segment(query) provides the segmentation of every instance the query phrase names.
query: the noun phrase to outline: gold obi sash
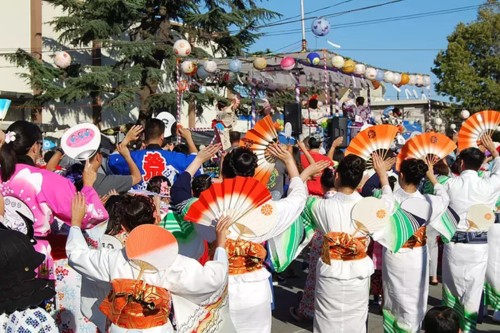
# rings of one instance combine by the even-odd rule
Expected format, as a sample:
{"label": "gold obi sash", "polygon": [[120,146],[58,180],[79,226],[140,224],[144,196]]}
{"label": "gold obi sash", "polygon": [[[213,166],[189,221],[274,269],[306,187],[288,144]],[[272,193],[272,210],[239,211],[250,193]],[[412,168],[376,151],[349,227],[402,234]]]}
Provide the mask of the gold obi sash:
{"label": "gold obi sash", "polygon": [[409,240],[401,247],[404,248],[409,248],[411,249],[421,247],[426,245],[427,236],[426,235],[426,227],[422,226],[415,232],[413,236],[411,236]]}
{"label": "gold obi sash", "polygon": [[341,232],[330,232],[324,236],[322,256],[323,262],[330,265],[332,259],[346,261],[364,259],[367,255],[367,249],[369,241],[368,237],[359,237],[355,238],[347,233]]}
{"label": "gold obi sash", "polygon": [[229,274],[232,275],[248,273],[259,269],[263,267],[263,263],[266,257],[267,252],[263,245],[244,240],[234,240],[228,239],[226,243],[226,250],[228,255],[229,267]]}
{"label": "gold obi sash", "polygon": [[99,308],[112,323],[122,328],[131,329],[145,329],[162,326],[168,322],[171,306],[171,295],[166,289],[150,285],[141,280],[123,279],[116,279],[111,282],[112,286],[111,292],[101,304]]}

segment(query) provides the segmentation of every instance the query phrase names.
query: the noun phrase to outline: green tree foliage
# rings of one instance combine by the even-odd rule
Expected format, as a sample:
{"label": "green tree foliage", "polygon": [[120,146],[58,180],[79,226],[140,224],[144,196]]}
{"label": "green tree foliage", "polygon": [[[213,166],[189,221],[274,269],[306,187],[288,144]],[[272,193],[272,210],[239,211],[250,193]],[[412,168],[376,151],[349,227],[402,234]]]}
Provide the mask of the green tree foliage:
{"label": "green tree foliage", "polygon": [[442,95],[450,95],[450,101],[454,99],[464,107],[474,112],[487,109],[498,109],[500,101],[500,5],[497,0],[490,0],[485,5],[480,7],[477,20],[469,24],[460,23],[448,38],[448,46],[446,50],[439,52],[434,62],[435,66],[432,70],[439,80],[435,86],[436,91]]}
{"label": "green tree foliage", "polygon": [[[215,54],[226,57],[243,55],[243,51],[259,38],[258,26],[280,14],[259,7],[255,0],[52,0],[45,0],[49,4],[62,7],[67,15],[56,18],[50,23],[56,32],[60,32],[59,42],[79,49],[86,48],[92,49],[93,57],[100,57],[100,47],[108,51],[112,59],[111,64],[101,65],[94,60],[92,65],[85,65],[74,62],[69,68],[62,70],[49,63],[38,63],[26,50],[19,50],[8,58],[14,63],[30,70],[24,76],[34,89],[42,92],[34,97],[32,104],[41,105],[49,101],[58,100],[64,103],[72,103],[85,98],[99,99],[105,107],[126,110],[133,106],[139,106],[141,119],[148,118],[153,110],[161,108],[175,108],[176,59],[172,47],[175,41],[181,38],[186,39],[200,47],[208,48]],[[200,94],[194,91],[185,93],[185,98],[207,103],[216,96]],[[193,48],[191,57],[203,58],[210,56],[201,48]]]}

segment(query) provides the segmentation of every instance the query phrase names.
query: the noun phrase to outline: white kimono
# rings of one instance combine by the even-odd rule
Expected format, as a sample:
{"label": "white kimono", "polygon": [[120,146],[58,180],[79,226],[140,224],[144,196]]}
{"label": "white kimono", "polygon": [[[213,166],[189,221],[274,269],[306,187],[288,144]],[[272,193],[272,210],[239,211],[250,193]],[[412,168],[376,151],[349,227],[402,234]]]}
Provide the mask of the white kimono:
{"label": "white kimono", "polygon": [[[149,284],[167,289],[171,294],[181,297],[195,304],[202,304],[223,287],[227,280],[228,268],[228,262],[225,249],[217,248],[213,261],[209,261],[203,266],[195,260],[179,255],[171,266],[165,270],[153,273],[144,272],[142,280]],[[124,250],[92,250],[88,248],[80,229],[76,227],[72,227],[69,234],[66,249],[70,266],[84,276],[97,281],[111,281],[115,279],[136,279],[140,271],[129,264]],[[174,333],[173,326],[169,322],[162,326],[142,330],[142,332],[153,333]],[[111,325],[111,333],[124,333],[130,330]]]}
{"label": "white kimono", "polygon": [[[500,311],[500,223],[497,223],[490,227],[488,234],[488,261],[486,273],[485,290],[485,303],[490,306],[495,312]],[[496,312],[494,318],[497,318],[498,314]]]}
{"label": "white kimono", "polygon": [[[429,280],[427,246],[412,248],[401,248],[396,254],[384,247],[382,263],[382,274],[384,300],[383,309],[384,332],[412,333],[419,332],[420,326],[426,312],[428,293],[428,281]],[[448,208],[449,198],[444,188],[440,183],[434,186],[435,196],[423,195],[419,192],[409,193],[400,188],[394,192],[395,201],[400,203],[410,198],[419,198],[428,202],[433,210],[427,223],[438,217]],[[418,211],[417,207],[411,211]]]}
{"label": "white kimono", "polygon": [[[332,259],[330,264],[324,263],[322,259],[318,259],[316,274],[314,332],[321,333],[363,333],[367,331],[367,324],[370,276],[375,272],[372,260],[369,256],[362,259],[349,261],[336,260]],[[355,230],[351,218],[351,212],[355,204],[364,198],[356,191],[349,195],[338,193],[328,199],[319,199],[312,205],[312,213],[315,221],[322,232],[326,234],[330,232],[343,232],[349,234],[353,234]],[[382,198],[386,203],[389,211],[393,211],[393,198],[390,186],[385,186],[382,190]]]}
{"label": "white kimono", "polygon": [[[471,244],[451,242],[445,245],[443,256],[443,298],[445,305],[454,308],[461,316],[461,325],[464,332],[475,331],[477,316],[479,310],[485,277],[488,253],[488,244]],[[493,161],[490,177],[480,177],[476,171],[470,170],[463,171],[460,176],[450,179],[444,186],[450,196],[450,207],[460,216],[460,221],[457,227],[457,231],[468,231],[468,226],[466,219],[467,212],[472,205],[483,204],[490,206],[493,211],[500,192],[500,157],[496,157]]]}
{"label": "white kimono", "polygon": [[[269,280],[270,274],[266,268],[262,268],[255,271],[247,273],[234,275],[229,275],[229,306],[231,319],[238,333],[267,333],[271,332],[272,320],[271,305],[272,301],[272,295],[271,284]],[[304,207],[307,197],[307,189],[300,177],[295,177],[291,179],[287,197],[279,200],[275,202],[278,212],[278,222],[272,230],[262,236],[254,238],[251,241],[255,243],[261,243],[281,234],[298,218]]]}

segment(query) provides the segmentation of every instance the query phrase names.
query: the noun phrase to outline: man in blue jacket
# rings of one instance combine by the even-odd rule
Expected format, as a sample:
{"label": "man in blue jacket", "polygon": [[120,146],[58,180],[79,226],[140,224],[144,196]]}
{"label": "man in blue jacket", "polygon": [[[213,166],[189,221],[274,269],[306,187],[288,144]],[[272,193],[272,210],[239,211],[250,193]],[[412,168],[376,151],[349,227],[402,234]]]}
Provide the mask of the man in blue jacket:
{"label": "man in blue jacket", "polygon": [[[168,178],[171,183],[173,183],[177,175],[185,170],[197,155],[189,155],[162,149],[162,145],[164,138],[165,125],[161,120],[155,119],[150,119],[146,124],[144,132],[145,140],[145,148],[131,153],[132,158],[141,172],[142,176],[142,182],[135,186],[140,189],[145,189],[148,181],[152,178],[156,176],[162,175]],[[109,168],[113,174],[130,175],[130,170],[124,158],[118,154],[113,154],[109,156],[108,163]]]}

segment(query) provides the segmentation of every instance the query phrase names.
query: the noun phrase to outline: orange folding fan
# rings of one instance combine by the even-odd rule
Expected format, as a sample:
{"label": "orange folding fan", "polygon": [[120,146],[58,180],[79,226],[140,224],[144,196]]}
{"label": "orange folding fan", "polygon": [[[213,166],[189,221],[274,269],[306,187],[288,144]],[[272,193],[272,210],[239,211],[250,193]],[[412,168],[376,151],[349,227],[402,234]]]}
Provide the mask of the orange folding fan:
{"label": "orange folding fan", "polygon": [[396,168],[399,172],[400,165],[404,160],[412,158],[426,160],[428,159],[433,165],[447,156],[456,149],[456,144],[446,136],[439,133],[430,132],[414,136],[409,139],[403,147],[398,155],[396,163]]}
{"label": "orange folding fan", "polygon": [[482,135],[486,134],[491,136],[497,129],[500,123],[500,112],[493,110],[486,110],[484,111],[478,112],[469,117],[463,124],[458,134],[458,145],[459,151],[473,147],[478,147],[478,143]]}
{"label": "orange folding fan", "polygon": [[374,152],[379,153],[384,160],[398,132],[398,127],[384,124],[385,125],[378,125],[369,127],[357,134],[351,141],[345,152],[345,155],[353,154],[363,158],[367,161],[367,167],[371,167],[371,157]]}
{"label": "orange folding fan", "polygon": [[[213,225],[220,217],[224,215],[232,217],[234,224],[239,224],[250,229],[249,233],[255,235],[261,233],[265,233],[267,223],[273,224],[276,214],[276,208],[273,204],[271,194],[267,188],[260,182],[254,178],[250,177],[236,177],[231,179],[224,179],[224,182],[212,184],[209,189],[202,192],[198,200],[191,205],[187,212],[185,219],[189,221],[209,226]],[[240,233],[244,230],[240,227]]]}
{"label": "orange folding fan", "polygon": [[249,148],[257,155],[258,159],[257,161],[258,165],[256,169],[254,177],[266,186],[275,167],[276,158],[266,152],[268,146],[277,141],[278,135],[271,117],[268,115],[256,123],[254,128],[248,131],[245,136],[240,142],[240,146]]}

